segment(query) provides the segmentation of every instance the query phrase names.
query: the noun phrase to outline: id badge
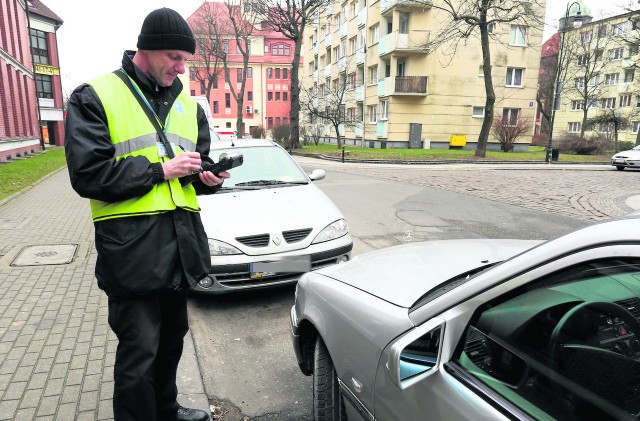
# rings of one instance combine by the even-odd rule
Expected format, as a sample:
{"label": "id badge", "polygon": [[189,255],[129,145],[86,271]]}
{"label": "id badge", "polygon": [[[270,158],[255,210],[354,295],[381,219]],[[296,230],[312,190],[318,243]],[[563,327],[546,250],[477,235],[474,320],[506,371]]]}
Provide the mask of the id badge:
{"label": "id badge", "polygon": [[166,149],[163,143],[159,141],[155,144],[157,144],[157,148],[158,156],[160,157],[164,157],[168,156]]}

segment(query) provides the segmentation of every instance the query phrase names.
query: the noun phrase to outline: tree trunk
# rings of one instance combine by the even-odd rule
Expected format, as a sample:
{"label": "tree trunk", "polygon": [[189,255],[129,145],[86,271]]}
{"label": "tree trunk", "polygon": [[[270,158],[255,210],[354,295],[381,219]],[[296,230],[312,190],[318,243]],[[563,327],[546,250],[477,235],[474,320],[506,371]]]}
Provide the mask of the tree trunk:
{"label": "tree trunk", "polygon": [[[487,27],[486,22],[486,7],[482,12],[480,29],[481,35],[481,42],[483,57],[483,72],[486,97],[485,106],[485,114],[478,140],[475,156],[484,158],[486,155],[486,148],[494,116],[495,93],[494,91],[491,73],[491,57]],[[483,0],[483,4],[487,1],[488,0]]]}
{"label": "tree trunk", "polygon": [[302,35],[304,30],[304,26],[302,26],[295,40],[294,49],[294,54],[291,71],[291,82],[290,86],[291,94],[290,125],[291,130],[289,144],[293,150],[300,148],[299,136],[300,130],[299,124],[300,106],[300,95],[299,72],[300,54],[302,42]]}

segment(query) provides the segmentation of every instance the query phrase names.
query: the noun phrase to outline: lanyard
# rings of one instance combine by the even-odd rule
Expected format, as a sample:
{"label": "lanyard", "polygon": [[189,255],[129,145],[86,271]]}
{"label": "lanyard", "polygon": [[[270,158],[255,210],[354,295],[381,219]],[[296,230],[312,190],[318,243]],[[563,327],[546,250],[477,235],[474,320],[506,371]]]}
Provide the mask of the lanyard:
{"label": "lanyard", "polygon": [[169,112],[167,117],[166,124],[163,124],[159,117],[154,110],[138,86],[132,78],[125,72],[123,68],[120,68],[120,70],[123,74],[127,76],[139,97],[143,101],[146,106],[151,112],[162,129],[165,134],[167,133],[170,122],[171,116],[171,112]]}

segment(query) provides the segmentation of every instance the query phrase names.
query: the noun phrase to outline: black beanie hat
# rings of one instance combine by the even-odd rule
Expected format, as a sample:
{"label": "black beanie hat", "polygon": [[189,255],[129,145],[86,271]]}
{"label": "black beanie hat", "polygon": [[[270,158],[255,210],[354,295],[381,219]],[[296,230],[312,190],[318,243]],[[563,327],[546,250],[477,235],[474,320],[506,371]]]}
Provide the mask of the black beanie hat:
{"label": "black beanie hat", "polygon": [[168,8],[161,8],[151,12],[144,20],[138,40],[137,48],[141,50],[177,50],[195,53],[195,39],[192,31],[185,20],[175,11]]}

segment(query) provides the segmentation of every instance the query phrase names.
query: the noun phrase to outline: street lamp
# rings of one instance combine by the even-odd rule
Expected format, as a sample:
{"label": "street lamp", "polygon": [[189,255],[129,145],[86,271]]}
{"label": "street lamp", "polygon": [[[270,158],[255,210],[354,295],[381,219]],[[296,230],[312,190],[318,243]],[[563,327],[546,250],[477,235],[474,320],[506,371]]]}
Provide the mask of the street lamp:
{"label": "street lamp", "polygon": [[578,9],[575,16],[572,17],[572,24],[573,28],[578,28],[582,26],[582,22],[586,19],[586,16],[582,16],[581,4],[577,1],[572,2],[574,3],[567,4],[566,11],[564,18],[560,20],[559,30],[560,36],[560,43],[558,51],[558,60],[554,80],[552,100],[552,106],[549,133],[546,149],[546,163],[552,163],[552,141],[556,109],[559,108],[560,92],[562,89],[561,75],[563,63],[564,43],[565,40],[564,33],[568,28],[570,8],[576,5]]}

